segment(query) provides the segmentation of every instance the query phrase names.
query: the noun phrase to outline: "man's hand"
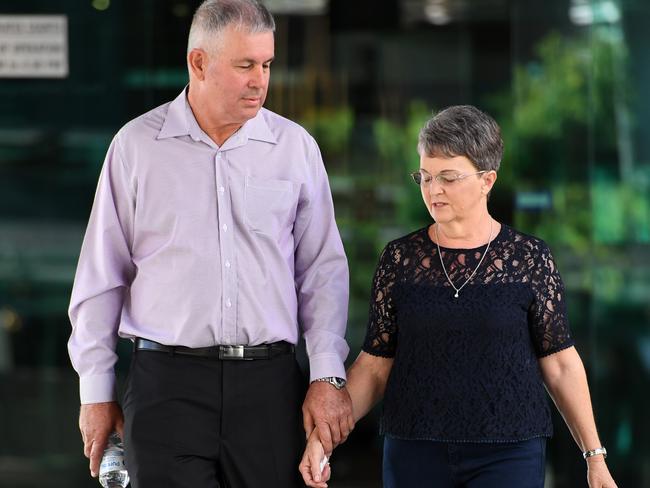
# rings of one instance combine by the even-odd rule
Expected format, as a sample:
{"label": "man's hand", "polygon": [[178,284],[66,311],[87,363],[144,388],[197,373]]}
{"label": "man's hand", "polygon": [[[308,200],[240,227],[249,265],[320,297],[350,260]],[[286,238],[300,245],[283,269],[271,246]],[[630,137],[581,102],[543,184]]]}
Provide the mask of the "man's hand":
{"label": "man's hand", "polygon": [[338,390],[332,385],[326,382],[312,382],[309,388],[302,408],[304,428],[308,439],[314,429],[318,427],[320,440],[323,445],[325,452],[332,452],[335,447],[345,441],[354,427],[354,423],[351,400],[349,394],[345,388]]}
{"label": "man's hand", "polygon": [[315,429],[309,437],[299,468],[306,486],[314,488],[327,488],[327,481],[329,481],[331,474],[331,469],[328,461],[329,457],[324,450],[318,435],[318,429]]}
{"label": "man's hand", "polygon": [[90,459],[90,469],[92,477],[97,477],[102,456],[106,446],[108,438],[112,432],[117,431],[121,438],[123,437],[123,416],[122,411],[117,402],[105,402],[107,403],[85,404],[81,405],[79,421],[79,425],[84,445],[84,455]]}

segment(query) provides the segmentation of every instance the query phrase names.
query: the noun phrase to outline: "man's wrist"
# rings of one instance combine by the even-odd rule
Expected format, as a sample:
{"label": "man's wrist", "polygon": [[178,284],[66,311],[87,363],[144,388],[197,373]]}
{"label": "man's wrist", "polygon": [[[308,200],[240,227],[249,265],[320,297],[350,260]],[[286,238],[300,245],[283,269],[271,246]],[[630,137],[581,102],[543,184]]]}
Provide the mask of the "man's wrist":
{"label": "man's wrist", "polygon": [[346,383],[346,380],[342,378],[338,377],[322,377],[316,379],[312,381],[312,383],[317,382],[325,382],[330,384],[336,388],[338,390],[340,390],[345,387]]}

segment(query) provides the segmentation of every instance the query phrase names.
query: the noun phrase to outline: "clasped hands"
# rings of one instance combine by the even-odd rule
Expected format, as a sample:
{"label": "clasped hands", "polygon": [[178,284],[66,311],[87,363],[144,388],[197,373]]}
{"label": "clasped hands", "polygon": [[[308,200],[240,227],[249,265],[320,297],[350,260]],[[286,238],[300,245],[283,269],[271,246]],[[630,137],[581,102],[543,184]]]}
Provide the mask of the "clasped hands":
{"label": "clasped hands", "polygon": [[307,445],[304,452],[299,468],[306,486],[314,488],[327,488],[327,481],[329,481],[331,474],[331,468],[329,463],[329,459],[333,451],[326,451],[321,441],[319,429],[315,428],[312,432],[307,441]]}
{"label": "clasped hands", "polygon": [[327,461],[335,447],[344,442],[354,427],[354,421],[350,396],[345,388],[338,390],[328,383],[322,382],[315,382],[310,385],[303,406],[303,415],[304,427],[307,439],[307,445],[299,469],[307,486],[315,488],[326,488],[332,471]]}

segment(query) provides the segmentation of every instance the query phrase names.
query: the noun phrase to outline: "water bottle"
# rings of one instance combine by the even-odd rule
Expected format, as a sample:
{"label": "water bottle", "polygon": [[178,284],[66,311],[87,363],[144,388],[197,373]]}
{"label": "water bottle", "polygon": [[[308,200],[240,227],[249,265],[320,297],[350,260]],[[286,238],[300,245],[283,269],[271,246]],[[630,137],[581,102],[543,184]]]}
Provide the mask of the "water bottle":
{"label": "water bottle", "polygon": [[100,464],[99,477],[99,481],[102,487],[107,488],[125,488],[129,483],[129,476],[126,467],[124,456],[124,451],[122,442],[118,434],[114,431],[110,436]]}

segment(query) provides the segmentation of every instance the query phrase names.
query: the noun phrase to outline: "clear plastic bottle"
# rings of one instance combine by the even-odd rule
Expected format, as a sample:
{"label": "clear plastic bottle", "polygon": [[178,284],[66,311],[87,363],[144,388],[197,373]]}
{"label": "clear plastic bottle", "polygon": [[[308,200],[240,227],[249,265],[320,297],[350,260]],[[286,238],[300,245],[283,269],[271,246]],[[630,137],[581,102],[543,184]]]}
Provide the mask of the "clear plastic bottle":
{"label": "clear plastic bottle", "polygon": [[102,487],[107,488],[125,488],[129,483],[129,476],[126,467],[124,456],[124,451],[122,442],[118,434],[114,431],[110,436],[100,464],[99,477],[99,481]]}

